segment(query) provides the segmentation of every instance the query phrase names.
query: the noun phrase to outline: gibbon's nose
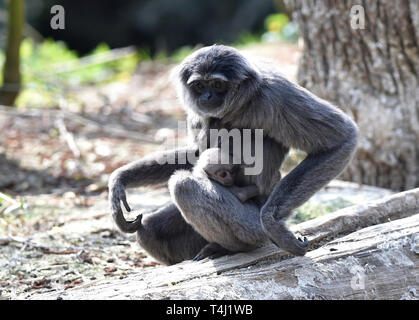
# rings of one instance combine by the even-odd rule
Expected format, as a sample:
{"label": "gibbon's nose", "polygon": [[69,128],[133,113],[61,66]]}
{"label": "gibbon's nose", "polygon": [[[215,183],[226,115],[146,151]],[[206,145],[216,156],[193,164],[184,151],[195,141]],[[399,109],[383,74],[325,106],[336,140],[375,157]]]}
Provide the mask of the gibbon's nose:
{"label": "gibbon's nose", "polygon": [[220,106],[221,101],[222,100],[218,99],[217,95],[213,93],[210,91],[209,91],[202,94],[199,99],[199,105],[206,108],[215,108]]}

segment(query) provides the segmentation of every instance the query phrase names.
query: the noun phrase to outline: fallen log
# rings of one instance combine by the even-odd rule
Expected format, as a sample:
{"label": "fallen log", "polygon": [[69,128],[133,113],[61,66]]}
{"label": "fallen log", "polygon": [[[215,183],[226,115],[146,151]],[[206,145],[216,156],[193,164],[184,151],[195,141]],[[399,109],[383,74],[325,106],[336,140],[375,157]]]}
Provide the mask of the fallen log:
{"label": "fallen log", "polygon": [[62,292],[50,292],[30,297],[34,299],[239,299],[419,299],[418,277],[419,273],[419,189],[414,189],[363,205],[346,208],[325,216],[294,226],[293,231],[308,236],[314,249],[304,257],[291,257],[272,245],[250,252],[223,257],[212,261],[192,262],[188,261],[169,267],[161,266],[140,271],[139,273],[120,280],[102,280]]}

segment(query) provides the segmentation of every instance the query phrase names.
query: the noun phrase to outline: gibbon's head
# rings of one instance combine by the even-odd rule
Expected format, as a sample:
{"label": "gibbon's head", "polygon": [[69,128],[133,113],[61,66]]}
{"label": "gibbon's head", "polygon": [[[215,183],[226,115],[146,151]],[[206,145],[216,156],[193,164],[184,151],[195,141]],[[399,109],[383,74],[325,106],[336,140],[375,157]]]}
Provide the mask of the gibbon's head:
{"label": "gibbon's head", "polygon": [[183,101],[184,106],[205,117],[210,117],[221,118],[227,114],[238,111],[252,96],[257,88],[260,81],[260,76],[258,71],[246,57],[237,50],[229,46],[217,45],[201,48],[190,55],[176,68],[174,74],[177,78],[179,95]]}
{"label": "gibbon's head", "polygon": [[195,171],[197,167],[204,172],[210,179],[214,180],[227,187],[232,186],[235,182],[236,174],[239,167],[233,163],[233,158],[227,154],[225,160],[221,155],[221,149],[217,148],[210,148],[201,153],[196,166]]}

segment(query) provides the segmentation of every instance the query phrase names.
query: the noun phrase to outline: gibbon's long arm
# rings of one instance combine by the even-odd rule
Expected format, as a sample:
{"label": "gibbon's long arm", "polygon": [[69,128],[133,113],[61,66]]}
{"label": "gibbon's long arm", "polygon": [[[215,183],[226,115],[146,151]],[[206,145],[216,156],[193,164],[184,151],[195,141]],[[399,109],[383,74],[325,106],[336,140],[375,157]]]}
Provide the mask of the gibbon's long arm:
{"label": "gibbon's long arm", "polygon": [[[112,217],[119,229],[124,232],[131,233],[136,232],[141,224],[141,215],[137,217],[134,221],[127,221],[124,217],[121,205],[121,200],[127,210],[131,211],[126,198],[126,188],[159,184],[167,181],[176,169],[190,169],[194,166],[187,161],[184,164],[178,162],[180,158],[187,160],[186,153],[190,153],[195,154],[198,150],[194,148],[183,148],[162,152],[155,152],[137,161],[132,162],[114,171],[111,175],[108,186],[109,188],[109,199]],[[167,163],[166,159],[171,159],[171,162]]]}
{"label": "gibbon's long arm", "polygon": [[261,222],[270,239],[280,247],[296,254],[304,255],[309,242],[298,240],[285,226],[285,219],[290,215],[291,211],[305,202],[317,191],[340,173],[349,162],[356,148],[357,140],[357,128],[354,122],[346,115],[338,109],[304,89],[282,78],[278,78],[274,86],[271,86],[265,90],[276,92],[269,92],[270,102],[278,106],[272,111],[274,120],[269,134],[289,147],[297,148],[306,151],[308,155],[296,168],[278,182],[261,211]]}

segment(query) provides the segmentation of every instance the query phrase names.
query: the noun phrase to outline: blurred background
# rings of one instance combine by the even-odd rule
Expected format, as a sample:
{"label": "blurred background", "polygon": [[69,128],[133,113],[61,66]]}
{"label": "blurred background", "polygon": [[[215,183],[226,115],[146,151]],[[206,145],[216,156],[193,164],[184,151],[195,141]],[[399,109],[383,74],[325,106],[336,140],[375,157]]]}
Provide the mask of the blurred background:
{"label": "blurred background", "polygon": [[[363,26],[352,10],[357,1],[235,0],[126,0],[122,1],[106,0],[72,1],[68,0],[0,0],[0,298],[26,297],[47,290],[69,288],[104,277],[123,277],[139,268],[156,265],[135,243],[132,237],[116,231],[108,214],[107,181],[112,170],[161,148],[166,139],[184,139],[186,132],[178,132],[178,121],[186,118],[169,78],[172,68],[197,48],[215,43],[230,45],[254,55],[271,59],[285,76],[335,104],[356,121],[360,130],[359,147],[354,159],[342,175],[295,212],[289,223],[298,223],[346,207],[419,186],[419,76],[419,6],[416,0],[371,1],[364,5],[365,22]],[[166,202],[170,198],[165,187],[130,190],[129,201],[136,210],[150,209]],[[292,149],[281,171],[285,175],[303,159],[306,154]]]}
{"label": "blurred background", "polygon": [[[283,1],[194,1],[190,0],[172,1],[165,0],[151,1],[126,0],[122,2],[93,0],[82,4],[72,1],[24,0],[8,1],[0,0],[0,85],[0,104],[3,118],[2,125],[3,138],[0,142],[0,156],[3,160],[0,166],[0,187],[9,194],[56,192],[61,193],[74,187],[79,192],[85,193],[88,186],[100,184],[99,189],[106,189],[107,175],[120,165],[141,156],[157,147],[167,135],[177,134],[177,120],[184,120],[184,114],[168,78],[171,68],[197,48],[215,43],[229,44],[277,60],[288,77],[295,79],[299,54],[297,24],[292,22]],[[115,141],[128,144],[115,153]],[[63,15],[54,9],[56,5],[62,6]],[[16,174],[10,175],[10,168],[16,168]],[[94,149],[103,154],[89,153]],[[63,27],[53,28],[54,23]]]}
{"label": "blurred background", "polygon": [[[61,1],[49,1],[36,0],[27,2],[28,22],[45,37],[49,37],[66,42],[70,48],[84,54],[93,51],[101,41],[107,44],[112,48],[134,45],[147,50],[153,56],[156,52],[171,53],[183,46],[190,46],[199,43],[207,45],[217,42],[235,42],[249,34],[261,35],[265,28],[265,18],[270,14],[276,12],[275,5],[272,0],[251,1],[247,0],[243,1],[198,1],[184,0],[179,1],[159,0],[155,1],[147,0],[125,0],[121,2],[93,0],[81,5],[77,2],[69,0]],[[57,4],[62,5],[66,11],[66,28],[58,33],[48,27],[51,16],[48,9]]]}
{"label": "blurred background", "polygon": [[[254,43],[272,43],[280,41],[292,43],[296,43],[298,36],[298,28],[296,23],[292,22],[283,2],[270,0],[220,1],[202,1],[182,0],[178,1],[160,0],[156,1],[128,0],[122,2],[93,0],[83,4],[68,0],[56,1],[49,0],[15,1],[16,11],[8,11],[7,1],[0,0],[0,64],[4,63],[6,58],[8,33],[7,29],[9,14],[13,22],[10,29],[9,68],[3,68],[2,77],[7,69],[10,82],[1,79],[4,84],[0,103],[20,107],[49,107],[57,105],[57,94],[68,91],[78,85],[91,85],[130,78],[141,62],[154,61],[165,63],[177,63],[198,47],[217,43],[243,46]],[[62,29],[50,26],[60,14],[52,9],[55,4],[63,7],[63,17],[59,20],[63,25]],[[18,84],[12,82],[18,82],[21,88],[12,88]]]}

